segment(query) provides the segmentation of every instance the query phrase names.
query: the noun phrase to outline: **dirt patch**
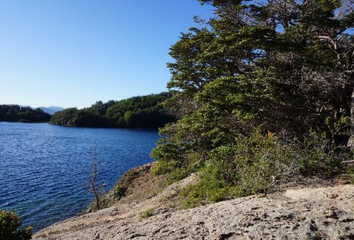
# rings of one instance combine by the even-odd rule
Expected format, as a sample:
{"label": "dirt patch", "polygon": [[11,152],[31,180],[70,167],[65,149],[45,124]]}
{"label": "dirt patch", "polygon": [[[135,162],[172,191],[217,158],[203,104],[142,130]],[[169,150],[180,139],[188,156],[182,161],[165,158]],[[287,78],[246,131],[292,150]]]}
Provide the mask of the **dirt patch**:
{"label": "dirt patch", "polygon": [[[103,196],[101,200],[101,204],[102,208],[107,208],[117,203],[122,204],[143,201],[157,195],[159,193],[166,187],[165,185],[166,175],[156,176],[151,173],[151,169],[154,165],[154,163],[150,163],[145,165],[134,168],[124,173],[108,193]],[[95,204],[91,203],[89,207],[87,212],[95,211]]]}

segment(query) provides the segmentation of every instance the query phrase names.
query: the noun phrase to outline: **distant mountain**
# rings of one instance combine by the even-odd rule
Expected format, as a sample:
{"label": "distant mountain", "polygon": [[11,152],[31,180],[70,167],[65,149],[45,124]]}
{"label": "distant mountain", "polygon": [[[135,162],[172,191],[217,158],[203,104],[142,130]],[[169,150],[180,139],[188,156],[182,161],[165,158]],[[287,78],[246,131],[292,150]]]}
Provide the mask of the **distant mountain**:
{"label": "distant mountain", "polygon": [[56,112],[64,110],[65,109],[60,107],[54,106],[50,106],[52,107],[38,107],[46,113],[51,114],[49,115],[54,115]]}

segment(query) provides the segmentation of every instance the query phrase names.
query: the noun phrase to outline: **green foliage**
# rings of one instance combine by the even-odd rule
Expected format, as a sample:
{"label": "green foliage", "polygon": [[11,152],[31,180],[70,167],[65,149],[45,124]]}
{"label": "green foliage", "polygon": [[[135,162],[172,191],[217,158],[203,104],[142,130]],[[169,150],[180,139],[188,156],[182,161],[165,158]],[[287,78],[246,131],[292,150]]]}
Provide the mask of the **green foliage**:
{"label": "green foliage", "polygon": [[[271,134],[265,136],[257,132],[250,137],[238,136],[234,145],[229,145],[221,146],[212,150],[209,158],[200,172],[200,180],[197,185],[192,186],[185,190],[184,194],[187,198],[185,207],[193,207],[205,201],[210,201],[214,202],[223,200],[228,196],[232,195],[240,197],[258,193],[266,190],[270,183],[276,178],[281,178],[284,173],[283,168],[289,167],[288,161],[292,161],[298,154],[290,148],[285,148],[276,142]],[[299,171],[299,164],[291,168],[293,172]]]}
{"label": "green foliage", "polygon": [[347,173],[349,176],[349,178],[352,184],[354,184],[354,167],[350,167],[347,169]]}
{"label": "green foliage", "polygon": [[341,147],[335,144],[333,139],[327,137],[325,133],[320,133],[313,131],[301,142],[297,140],[281,141],[277,140],[274,134],[268,132],[268,134],[261,134],[258,130],[249,137],[239,135],[236,140],[234,145],[229,145],[218,147],[212,151],[209,158],[199,172],[200,181],[195,185],[188,187],[182,191],[182,195],[186,198],[184,206],[187,208],[200,205],[208,201],[215,202],[223,200],[230,196],[242,197],[267,191],[270,185],[276,181],[298,176],[299,174],[308,175],[330,175],[343,170],[341,163],[345,160],[352,159],[353,155],[352,153],[340,151]]}
{"label": "green foliage", "polygon": [[176,161],[158,161],[154,167],[152,168],[151,172],[156,175],[168,174],[166,184],[169,184],[168,185],[183,179],[185,178],[198,169],[198,165],[192,164],[187,165],[189,166],[183,167],[178,167],[179,163]]}
{"label": "green foliage", "polygon": [[167,122],[171,122],[175,119],[168,114],[161,105],[162,102],[170,97],[170,93],[163,93],[159,94],[137,97],[115,102],[116,101],[110,101],[106,103],[97,102],[89,108],[79,110],[75,108],[66,109],[53,115],[51,122],[52,124],[66,126],[95,127],[104,127],[137,128],[156,128],[164,126]]}
{"label": "green foliage", "polygon": [[150,217],[153,216],[153,215],[155,211],[155,209],[149,209],[145,211],[140,214],[139,216],[141,219],[145,219]]}
{"label": "green foliage", "polygon": [[17,105],[0,105],[0,121],[17,122],[29,122],[33,123],[42,122],[49,122],[52,116],[44,112],[40,109],[39,108],[33,109],[29,107],[25,107]]}
{"label": "green foliage", "polygon": [[26,240],[31,239],[32,235],[32,228],[30,227],[26,227],[28,228],[22,230],[18,230],[18,229],[21,225],[21,219],[16,215],[14,210],[12,211],[8,211],[0,210],[0,239],[3,240]]}
{"label": "green foliage", "polygon": [[114,188],[114,198],[119,200],[121,198],[124,196],[125,196],[127,189],[126,187],[120,186],[116,186],[118,187]]}
{"label": "green foliage", "polygon": [[278,1],[261,4],[235,0],[199,0],[204,4],[212,4],[216,15],[208,21],[196,20],[202,25],[182,34],[178,42],[171,47],[170,55],[174,58],[174,62],[168,63],[172,76],[168,86],[173,96],[165,103],[179,120],[166,126],[159,131],[164,137],[150,155],[157,160],[157,164],[153,170],[155,174],[168,174],[168,183],[174,182],[197,171],[200,180],[198,184],[184,190],[187,206],[195,206],[206,201],[219,201],[231,195],[242,196],[265,191],[274,180],[297,176],[297,174],[327,176],[343,173],[345,169],[342,162],[350,158],[351,154],[346,146],[349,136],[349,121],[351,109],[351,95],[354,88],[354,38],[351,30],[354,26],[354,10],[342,1],[332,0],[311,0],[307,2]]}

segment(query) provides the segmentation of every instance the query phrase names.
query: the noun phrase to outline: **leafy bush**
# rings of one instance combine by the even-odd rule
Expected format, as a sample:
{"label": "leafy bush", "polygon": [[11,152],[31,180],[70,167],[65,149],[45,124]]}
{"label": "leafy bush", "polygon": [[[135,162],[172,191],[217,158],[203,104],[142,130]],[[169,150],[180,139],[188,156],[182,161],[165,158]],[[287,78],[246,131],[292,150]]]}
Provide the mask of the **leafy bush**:
{"label": "leafy bush", "polygon": [[350,167],[347,169],[347,173],[349,177],[351,183],[354,184],[354,167]]}
{"label": "leafy bush", "polygon": [[297,157],[297,153],[292,147],[285,147],[278,143],[270,133],[266,135],[257,132],[250,137],[239,136],[236,140],[236,145],[222,146],[217,148],[212,151],[209,159],[204,167],[199,173],[201,179],[199,183],[184,190],[183,194],[186,198],[185,207],[193,207],[203,203],[206,200],[214,202],[223,200],[228,196],[233,195],[239,197],[258,193],[266,190],[273,180],[283,177],[286,174],[298,174],[300,170],[300,163]]}
{"label": "leafy bush", "polygon": [[[192,173],[197,171],[201,168],[200,161],[201,156],[198,153],[190,154],[184,159],[181,155],[179,159],[174,159],[171,157],[175,154],[180,155],[176,153],[179,151],[182,152],[180,149],[174,149],[174,144],[167,144],[163,145],[159,145],[152,151],[151,155],[153,158],[157,158],[161,157],[160,152],[159,146],[163,148],[164,154],[163,158],[155,164],[155,165],[151,170],[153,174],[158,175],[168,174],[167,178],[167,182],[168,185],[183,179],[190,175]],[[171,150],[167,150],[168,147]]]}
{"label": "leafy bush", "polygon": [[[267,191],[270,185],[277,180],[282,180],[295,177],[301,174],[307,176],[327,176],[347,171],[341,162],[352,158],[353,153],[343,151],[343,146],[335,143],[336,135],[332,135],[330,130],[327,134],[313,131],[302,141],[294,139],[290,140],[278,140],[273,133],[263,134],[258,130],[249,137],[239,135],[234,144],[226,146],[220,146],[212,151],[204,167],[200,169],[199,173],[200,181],[195,185],[185,188],[181,193],[185,198],[184,208],[195,207],[204,203],[207,201],[216,202],[224,200],[229,196],[242,197]],[[347,123],[343,122],[337,129],[341,129]],[[339,134],[339,130],[332,133]]]}
{"label": "leafy bush", "polygon": [[0,239],[3,240],[24,240],[31,239],[32,235],[32,228],[30,227],[26,227],[28,228],[22,230],[18,230],[22,223],[21,218],[16,215],[14,210],[12,211],[7,211],[1,210],[0,213]]}

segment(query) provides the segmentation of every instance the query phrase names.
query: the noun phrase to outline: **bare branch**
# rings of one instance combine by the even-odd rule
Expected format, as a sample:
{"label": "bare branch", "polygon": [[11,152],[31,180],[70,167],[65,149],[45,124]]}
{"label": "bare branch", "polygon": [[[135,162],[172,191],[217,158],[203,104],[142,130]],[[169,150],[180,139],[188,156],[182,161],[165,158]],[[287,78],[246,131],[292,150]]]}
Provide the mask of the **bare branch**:
{"label": "bare branch", "polygon": [[86,185],[87,188],[90,193],[93,193],[96,205],[96,208],[97,210],[101,208],[100,204],[101,198],[104,192],[104,184],[100,184],[99,185],[98,180],[99,160],[97,154],[97,144],[95,141],[95,143],[92,154],[92,160],[91,164],[90,177],[88,182]]}

